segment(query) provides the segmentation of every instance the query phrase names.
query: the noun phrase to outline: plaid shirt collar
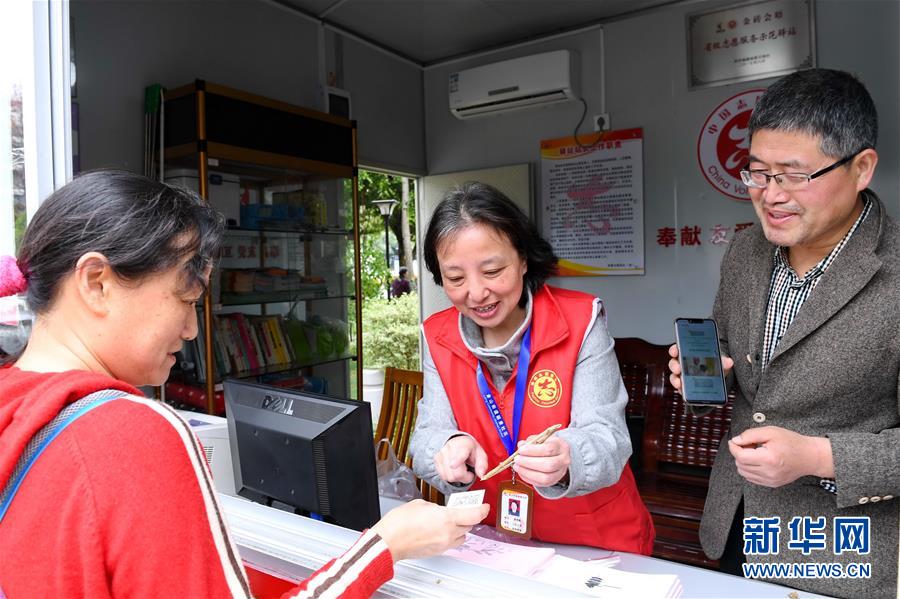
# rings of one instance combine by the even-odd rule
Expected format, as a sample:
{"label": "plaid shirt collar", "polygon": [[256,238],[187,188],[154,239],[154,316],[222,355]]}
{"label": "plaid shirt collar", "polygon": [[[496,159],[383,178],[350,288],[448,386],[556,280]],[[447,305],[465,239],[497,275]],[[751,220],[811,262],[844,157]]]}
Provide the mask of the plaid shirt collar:
{"label": "plaid shirt collar", "polygon": [[776,272],[787,272],[789,278],[788,283],[790,287],[795,288],[800,287],[816,280],[824,273],[850,239],[852,235],[870,212],[872,201],[864,194],[864,205],[860,215],[839,243],[832,249],[830,253],[806,273],[803,277],[799,277],[789,263],[787,254],[788,248],[784,246],[777,246],[774,254],[774,267]]}

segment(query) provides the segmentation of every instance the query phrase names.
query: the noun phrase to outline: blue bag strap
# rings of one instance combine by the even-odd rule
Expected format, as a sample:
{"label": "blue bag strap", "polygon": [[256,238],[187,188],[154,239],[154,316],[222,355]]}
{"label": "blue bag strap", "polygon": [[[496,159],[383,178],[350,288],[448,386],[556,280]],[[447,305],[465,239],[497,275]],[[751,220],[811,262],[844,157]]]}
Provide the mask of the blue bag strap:
{"label": "blue bag strap", "polygon": [[10,478],[0,493],[0,522],[5,515],[12,500],[26,475],[36,460],[51,442],[67,427],[73,422],[93,409],[110,401],[123,397],[125,393],[119,390],[111,389],[105,389],[88,395],[81,399],[66,406],[47,424],[33,435],[18,460]]}

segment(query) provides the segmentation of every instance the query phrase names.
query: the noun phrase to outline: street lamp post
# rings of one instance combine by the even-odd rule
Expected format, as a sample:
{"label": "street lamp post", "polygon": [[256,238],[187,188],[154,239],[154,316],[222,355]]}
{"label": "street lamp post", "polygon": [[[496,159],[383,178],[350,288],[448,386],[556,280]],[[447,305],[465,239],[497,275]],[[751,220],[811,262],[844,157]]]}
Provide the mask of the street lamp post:
{"label": "street lamp post", "polygon": [[394,206],[399,202],[395,199],[384,199],[380,200],[373,200],[371,203],[376,205],[384,221],[385,239],[385,258],[389,274],[389,278],[387,284],[387,297],[390,301],[390,274],[391,266],[390,261],[389,238],[389,219]]}

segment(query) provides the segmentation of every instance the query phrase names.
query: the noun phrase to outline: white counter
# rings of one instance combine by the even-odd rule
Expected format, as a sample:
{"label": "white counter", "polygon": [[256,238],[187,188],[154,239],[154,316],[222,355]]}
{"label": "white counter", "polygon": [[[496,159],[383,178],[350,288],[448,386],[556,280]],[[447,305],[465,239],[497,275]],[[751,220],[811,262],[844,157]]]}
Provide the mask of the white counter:
{"label": "white counter", "polygon": [[[303,579],[330,559],[344,552],[358,536],[357,532],[253,503],[242,499],[220,494],[219,499],[225,511],[232,534],[244,560],[258,570],[291,580]],[[379,589],[377,597],[549,597],[576,596],[575,592],[519,576],[493,570],[448,557],[441,556],[427,559],[403,561],[395,566],[395,577]],[[748,580],[704,569],[644,556],[620,553],[616,570],[650,574],[674,574],[679,577],[683,590],[682,598],[786,599],[792,591],[798,599],[820,598],[819,595],[763,582]],[[610,552],[588,547],[552,545],[559,554],[581,560],[609,556]]]}

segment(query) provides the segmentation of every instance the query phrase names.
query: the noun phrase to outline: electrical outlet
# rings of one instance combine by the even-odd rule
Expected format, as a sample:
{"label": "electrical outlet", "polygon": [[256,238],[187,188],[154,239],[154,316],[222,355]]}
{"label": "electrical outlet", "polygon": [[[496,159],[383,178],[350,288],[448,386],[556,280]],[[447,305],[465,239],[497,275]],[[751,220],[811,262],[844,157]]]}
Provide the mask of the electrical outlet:
{"label": "electrical outlet", "polygon": [[611,129],[610,118],[608,113],[599,114],[593,115],[593,119],[594,131],[605,131]]}

